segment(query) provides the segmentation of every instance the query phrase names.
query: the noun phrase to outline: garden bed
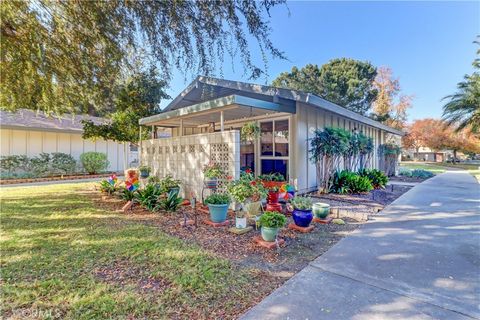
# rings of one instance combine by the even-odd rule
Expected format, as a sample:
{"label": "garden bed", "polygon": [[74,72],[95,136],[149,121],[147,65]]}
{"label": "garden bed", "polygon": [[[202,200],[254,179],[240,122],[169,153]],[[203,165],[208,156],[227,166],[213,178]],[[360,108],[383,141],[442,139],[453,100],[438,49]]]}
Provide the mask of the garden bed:
{"label": "garden bed", "polygon": [[73,180],[89,179],[96,178],[103,178],[111,176],[112,173],[106,173],[102,174],[96,174],[92,175],[86,174],[82,174],[66,175],[46,177],[32,178],[22,178],[18,179],[14,178],[2,179],[0,181],[0,185],[17,184],[23,183],[44,182],[52,181]]}

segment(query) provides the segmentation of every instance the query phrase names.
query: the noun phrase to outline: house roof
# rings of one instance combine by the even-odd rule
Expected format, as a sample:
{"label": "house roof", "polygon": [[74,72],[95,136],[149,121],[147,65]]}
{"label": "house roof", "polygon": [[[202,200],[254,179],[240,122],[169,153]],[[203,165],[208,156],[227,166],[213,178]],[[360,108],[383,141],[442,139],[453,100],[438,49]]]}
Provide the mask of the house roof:
{"label": "house roof", "polygon": [[381,123],[347,109],[313,94],[301,91],[242,82],[221,79],[203,76],[199,76],[174,99],[171,102],[163,111],[165,112],[199,104],[209,100],[235,95],[247,97],[277,103],[294,107],[296,102],[301,102],[342,116],[398,135],[405,135],[402,131],[392,128]]}
{"label": "house roof", "polygon": [[14,113],[0,109],[0,124],[1,128],[5,128],[21,130],[27,130],[50,131],[58,132],[79,133],[83,133],[83,126],[81,122],[83,120],[90,120],[97,124],[104,123],[107,119],[85,115],[77,115],[65,114],[61,116],[48,116],[42,112],[37,112],[27,109],[22,109]]}

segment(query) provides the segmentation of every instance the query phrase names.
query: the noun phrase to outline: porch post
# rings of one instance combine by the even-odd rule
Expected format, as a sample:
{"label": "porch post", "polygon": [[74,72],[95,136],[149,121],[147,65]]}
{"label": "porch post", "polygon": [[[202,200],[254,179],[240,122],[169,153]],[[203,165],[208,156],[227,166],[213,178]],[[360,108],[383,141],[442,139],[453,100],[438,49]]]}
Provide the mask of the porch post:
{"label": "porch post", "polygon": [[155,127],[153,124],[151,130],[152,128],[151,137],[152,140],[155,139]]}
{"label": "porch post", "polygon": [[139,166],[141,166],[142,162],[142,127],[140,124],[139,129],[139,135],[138,152]]}
{"label": "porch post", "polygon": [[222,133],[224,130],[224,111],[222,111],[224,110],[220,111],[220,127]]}
{"label": "porch post", "polygon": [[180,130],[179,135],[179,136],[183,136],[183,128],[184,130],[183,123],[183,119],[180,119],[180,125],[179,132]]}

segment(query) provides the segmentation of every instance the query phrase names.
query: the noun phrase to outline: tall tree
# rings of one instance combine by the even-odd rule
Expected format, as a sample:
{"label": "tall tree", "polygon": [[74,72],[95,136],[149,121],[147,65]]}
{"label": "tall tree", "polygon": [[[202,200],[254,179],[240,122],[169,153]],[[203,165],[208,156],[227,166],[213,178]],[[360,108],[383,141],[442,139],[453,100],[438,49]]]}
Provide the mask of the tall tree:
{"label": "tall tree", "polygon": [[[477,52],[477,58],[473,61],[474,72],[470,75],[465,75],[463,81],[457,84],[457,92],[444,98],[445,99],[450,100],[443,106],[443,117],[449,125],[455,126],[457,132],[467,128],[476,134],[480,134],[480,48]],[[479,40],[474,43],[480,44]]]}
{"label": "tall tree", "polygon": [[118,0],[104,1],[70,1],[33,0],[29,1],[3,1],[0,7],[1,61],[0,107],[14,111],[20,108],[29,108],[59,113],[66,112],[84,112],[93,109],[98,111],[111,103],[111,85],[123,77],[124,70],[132,67],[130,58],[143,54],[146,65],[156,65],[160,67],[163,79],[168,80],[174,67],[181,70],[210,75],[221,65],[226,54],[243,65],[245,73],[254,78],[265,72],[266,65],[256,66],[250,52],[251,39],[257,43],[264,61],[269,57],[284,58],[283,53],[274,47],[269,37],[270,31],[267,18],[271,7],[286,0],[235,0],[223,1],[165,0],[131,1]]}
{"label": "tall tree", "polygon": [[[156,70],[152,68],[151,70],[136,73],[131,75],[122,83],[115,86],[112,94],[115,108],[115,111],[108,116],[108,121],[102,124],[96,124],[92,121],[88,120],[83,120],[84,129],[83,138],[88,139],[98,139],[111,140],[121,142],[131,142],[135,144],[138,142],[140,132],[139,119],[158,113],[160,110],[159,105],[162,99],[166,99],[170,97],[163,91],[166,85],[166,81],[160,80]],[[148,139],[150,128],[145,127],[142,132],[143,134],[142,139]]]}
{"label": "tall tree", "polygon": [[378,95],[373,103],[372,118],[398,129],[402,129],[405,127],[407,118],[407,111],[411,106],[411,102],[413,97],[401,94],[401,87],[398,78],[394,78],[392,70],[387,67],[379,67],[377,71],[377,75],[374,82],[374,87],[378,90]]}
{"label": "tall tree", "polygon": [[377,73],[375,67],[368,62],[345,58],[334,59],[325,64],[319,69],[317,65],[309,64],[300,69],[294,67],[291,72],[283,72],[272,83],[274,86],[304,91],[318,95],[328,100],[355,112],[362,114],[366,114],[377,95],[377,91],[373,86],[373,82]]}

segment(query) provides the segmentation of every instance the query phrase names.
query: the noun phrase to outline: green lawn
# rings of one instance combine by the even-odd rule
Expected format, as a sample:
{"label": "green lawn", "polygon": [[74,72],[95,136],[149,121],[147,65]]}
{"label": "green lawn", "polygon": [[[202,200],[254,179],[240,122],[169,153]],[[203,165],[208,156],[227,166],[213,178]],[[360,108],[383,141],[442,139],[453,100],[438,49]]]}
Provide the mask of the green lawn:
{"label": "green lawn", "polygon": [[1,247],[2,317],[26,318],[26,315],[37,315],[41,318],[107,319],[144,318],[220,318],[237,313],[258,298],[252,290],[249,275],[245,269],[238,269],[227,260],[218,258],[193,244],[189,244],[165,234],[158,228],[127,219],[123,214],[97,208],[85,192],[89,184],[66,184],[59,185],[1,189]]}
{"label": "green lawn", "polygon": [[450,170],[455,169],[466,170],[473,175],[480,181],[480,171],[478,165],[468,164],[454,164],[434,163],[412,162],[401,162],[401,167],[409,169],[422,169],[430,171],[435,174],[438,174],[450,169]]}

